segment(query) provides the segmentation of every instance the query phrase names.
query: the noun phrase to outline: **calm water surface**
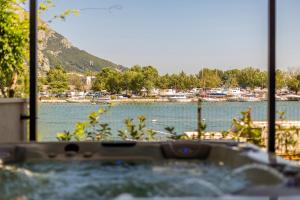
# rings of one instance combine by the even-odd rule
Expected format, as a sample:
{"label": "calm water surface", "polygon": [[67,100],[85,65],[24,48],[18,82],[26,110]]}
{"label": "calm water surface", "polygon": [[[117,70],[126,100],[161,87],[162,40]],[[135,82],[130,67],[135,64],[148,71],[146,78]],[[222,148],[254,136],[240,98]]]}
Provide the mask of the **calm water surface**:
{"label": "calm water surface", "polygon": [[[151,128],[162,133],[162,135],[165,131],[164,128],[168,126],[174,126],[177,132],[192,131],[196,130],[197,126],[197,103],[129,103],[127,104],[118,104],[111,107],[109,111],[102,116],[101,120],[110,124],[113,134],[116,135],[118,130],[124,128],[124,119],[128,118],[132,118],[136,119],[138,115],[144,115],[147,120],[147,127]],[[106,105],[78,104],[62,103],[58,104],[48,103],[43,103],[39,105],[39,139],[45,141],[56,141],[56,133],[66,130],[72,131],[76,122],[86,120],[90,112],[95,111]],[[254,120],[267,120],[267,102],[219,102],[215,103],[205,102],[202,107],[202,115],[207,125],[207,131],[217,131],[228,130],[231,126],[232,119],[240,117],[240,112],[245,110],[250,107],[253,109],[252,115]],[[300,120],[300,102],[277,102],[277,110],[286,112],[286,118],[290,120]]]}

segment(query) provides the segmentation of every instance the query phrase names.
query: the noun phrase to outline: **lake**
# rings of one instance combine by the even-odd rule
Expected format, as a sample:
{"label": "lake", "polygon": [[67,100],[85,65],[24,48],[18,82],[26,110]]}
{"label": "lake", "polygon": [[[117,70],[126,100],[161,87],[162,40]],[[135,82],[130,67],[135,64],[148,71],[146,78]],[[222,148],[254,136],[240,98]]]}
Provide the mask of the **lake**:
{"label": "lake", "polygon": [[[117,104],[112,106],[107,113],[101,116],[101,121],[109,123],[113,134],[116,135],[118,130],[124,128],[124,119],[128,118],[132,118],[136,119],[139,115],[144,115],[147,120],[146,126],[163,134],[165,133],[164,127],[175,127],[176,132],[193,131],[197,129],[197,103],[128,103],[126,104]],[[39,139],[41,141],[56,141],[56,133],[66,130],[72,131],[76,122],[87,120],[88,114],[102,107],[107,107],[107,105],[80,104],[62,103],[39,103],[39,117],[38,121]],[[250,107],[252,108],[252,115],[254,120],[267,120],[267,102],[203,102],[202,107],[202,116],[207,126],[207,131],[217,131],[228,130],[231,126],[232,119],[240,117],[240,113]],[[300,120],[300,102],[288,102],[277,102],[277,111],[285,112],[287,120]]]}

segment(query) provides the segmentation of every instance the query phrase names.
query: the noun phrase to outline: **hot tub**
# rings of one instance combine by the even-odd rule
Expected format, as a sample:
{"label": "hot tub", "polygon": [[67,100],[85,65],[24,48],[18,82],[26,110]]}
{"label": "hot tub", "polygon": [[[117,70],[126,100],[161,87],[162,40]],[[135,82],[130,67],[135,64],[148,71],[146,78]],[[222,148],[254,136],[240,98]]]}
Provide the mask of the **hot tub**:
{"label": "hot tub", "polygon": [[42,143],[20,144],[0,144],[0,199],[45,199],[70,199],[74,200],[85,199],[203,199],[255,199],[259,197],[280,197],[300,199],[300,170],[297,165],[270,154],[263,152],[254,146],[230,141],[226,142],[214,141],[198,142],[194,141],[176,142],[112,142],[90,143]]}

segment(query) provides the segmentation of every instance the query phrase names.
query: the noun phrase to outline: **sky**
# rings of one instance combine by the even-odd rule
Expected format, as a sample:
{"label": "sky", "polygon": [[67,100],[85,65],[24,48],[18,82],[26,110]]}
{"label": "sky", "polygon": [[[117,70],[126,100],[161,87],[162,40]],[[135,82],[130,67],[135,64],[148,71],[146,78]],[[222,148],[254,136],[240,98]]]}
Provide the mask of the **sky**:
{"label": "sky", "polygon": [[[224,69],[240,68],[250,66],[267,69],[267,39],[268,29],[267,0],[55,0],[56,6],[43,16],[45,20],[51,18],[52,15],[60,13],[67,9],[82,9],[79,16],[69,16],[65,21],[55,20],[49,26],[69,39],[72,44],[97,56],[128,67],[138,64],[143,66],[150,65],[157,67],[160,73],[176,73],[183,70],[188,73],[196,73],[204,67]],[[277,64],[279,68],[300,68],[300,26],[298,22],[300,18],[300,0],[278,0]],[[85,9],[87,8],[100,8],[98,9]]]}

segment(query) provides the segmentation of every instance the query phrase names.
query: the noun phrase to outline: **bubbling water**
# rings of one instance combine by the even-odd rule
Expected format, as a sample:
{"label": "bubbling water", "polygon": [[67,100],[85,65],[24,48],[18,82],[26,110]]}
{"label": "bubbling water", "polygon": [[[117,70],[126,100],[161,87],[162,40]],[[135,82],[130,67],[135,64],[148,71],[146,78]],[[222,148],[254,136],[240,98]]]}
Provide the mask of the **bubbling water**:
{"label": "bubbling water", "polygon": [[216,197],[239,190],[247,186],[247,181],[242,176],[224,180],[230,173],[230,169],[203,162],[178,162],[174,161],[151,165],[147,164],[130,165],[125,163],[107,164],[96,161],[73,162],[48,162],[26,163],[16,165],[0,167],[0,194],[6,199],[11,199],[15,198],[24,199],[38,199],[51,200],[64,199],[68,200],[91,199],[129,199],[142,198],[195,197]]}

